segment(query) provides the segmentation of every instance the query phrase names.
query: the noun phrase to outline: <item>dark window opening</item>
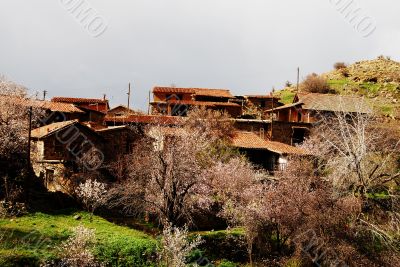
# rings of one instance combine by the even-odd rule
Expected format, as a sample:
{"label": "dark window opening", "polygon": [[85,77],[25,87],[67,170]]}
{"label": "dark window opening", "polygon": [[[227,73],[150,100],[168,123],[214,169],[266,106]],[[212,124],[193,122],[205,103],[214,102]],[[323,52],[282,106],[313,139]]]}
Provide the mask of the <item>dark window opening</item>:
{"label": "dark window opening", "polygon": [[54,151],[54,152],[58,154],[62,154],[64,149],[63,148],[63,144],[57,140],[55,140]]}
{"label": "dark window opening", "polygon": [[301,122],[302,120],[302,113],[300,112],[298,112],[298,122]]}
{"label": "dark window opening", "polygon": [[54,170],[50,169],[46,169],[45,176],[45,183],[47,187],[50,183],[52,183],[54,179]]}
{"label": "dark window opening", "polygon": [[293,128],[292,143],[294,145],[298,144],[302,144],[307,136],[308,132],[308,129],[304,128]]}
{"label": "dark window opening", "polygon": [[174,116],[187,116],[188,108],[188,106],[187,105],[177,104],[173,106],[172,109],[171,115]]}

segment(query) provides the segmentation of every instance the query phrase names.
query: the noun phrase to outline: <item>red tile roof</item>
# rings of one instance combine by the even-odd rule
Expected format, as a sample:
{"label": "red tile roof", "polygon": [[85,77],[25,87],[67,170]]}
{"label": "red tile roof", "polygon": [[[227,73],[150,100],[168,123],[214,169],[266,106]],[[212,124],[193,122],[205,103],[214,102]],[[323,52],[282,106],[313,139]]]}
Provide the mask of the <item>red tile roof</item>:
{"label": "red tile roof", "polygon": [[84,113],[84,111],[83,111],[72,104],[64,103],[53,102],[47,101],[35,101],[37,107],[48,109],[54,112],[57,111],[57,112],[72,113]]}
{"label": "red tile roof", "polygon": [[163,87],[157,86],[153,88],[153,93],[183,94],[193,94],[199,96],[221,97],[222,98],[231,98],[235,97],[230,93],[230,91],[226,89],[218,89],[196,88],[183,88],[167,87]]}
{"label": "red tile roof", "polygon": [[122,117],[107,117],[106,116],[105,121],[110,123],[114,122],[119,123],[127,123],[152,124],[167,124],[174,125],[181,124],[183,119],[183,118],[179,117],[169,116],[145,115],[130,115],[132,116]]}
{"label": "red tile roof", "polygon": [[105,104],[108,103],[108,100],[101,99],[83,98],[62,97],[61,97],[54,97],[50,100],[53,102],[73,103],[101,103]]}
{"label": "red tile roof", "polygon": [[245,98],[249,98],[264,99],[274,99],[279,100],[280,98],[275,96],[267,95],[244,95]]}
{"label": "red tile roof", "polygon": [[232,143],[232,145],[239,148],[260,149],[266,149],[266,142],[264,139],[260,137],[256,134],[252,132],[236,131],[231,139]]}
{"label": "red tile roof", "polygon": [[298,147],[292,146],[282,143],[274,141],[267,141],[267,149],[270,151],[280,154],[284,154],[301,155],[309,155],[309,153],[303,149]]}
{"label": "red tile roof", "polygon": [[18,97],[12,96],[0,96],[2,98],[4,98],[11,102],[15,104],[22,105],[27,107],[31,106],[37,108],[43,109],[50,110],[54,112],[73,113],[84,113],[84,111],[83,111],[72,104],[55,102],[37,100]]}
{"label": "red tile roof", "polygon": [[152,104],[168,104],[166,103],[185,105],[204,106],[212,106],[216,107],[221,106],[242,107],[239,104],[230,102],[210,102],[204,101],[184,100],[172,100],[172,99],[165,102],[165,101],[152,102]]}
{"label": "red tile roof", "polygon": [[254,149],[267,150],[279,154],[287,154],[304,155],[308,154],[303,149],[278,142],[272,141],[268,141],[260,137],[256,134],[252,132],[237,131],[234,135],[231,140],[234,147],[249,149]]}

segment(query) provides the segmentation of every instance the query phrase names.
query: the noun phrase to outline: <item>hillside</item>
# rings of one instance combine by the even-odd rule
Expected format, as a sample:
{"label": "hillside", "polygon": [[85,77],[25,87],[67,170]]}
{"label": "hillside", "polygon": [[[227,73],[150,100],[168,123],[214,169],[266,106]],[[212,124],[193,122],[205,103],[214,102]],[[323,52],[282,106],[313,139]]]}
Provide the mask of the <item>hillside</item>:
{"label": "hillside", "polygon": [[[327,73],[320,74],[327,78],[328,83],[337,94],[346,95],[353,95],[366,96],[376,109],[377,113],[384,116],[392,118],[400,118],[400,63],[385,57],[381,56],[373,60],[367,60],[356,62],[343,69],[333,70]],[[296,91],[293,85],[275,93],[280,96],[285,103],[290,103]]]}

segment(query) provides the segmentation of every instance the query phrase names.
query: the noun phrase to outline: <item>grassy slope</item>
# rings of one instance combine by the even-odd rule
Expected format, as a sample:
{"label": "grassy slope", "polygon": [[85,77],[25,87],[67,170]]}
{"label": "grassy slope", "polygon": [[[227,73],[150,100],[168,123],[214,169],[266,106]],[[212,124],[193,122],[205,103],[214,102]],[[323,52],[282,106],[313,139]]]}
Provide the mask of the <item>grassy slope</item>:
{"label": "grassy slope", "polygon": [[[141,232],[125,227],[115,225],[95,215],[92,222],[89,221],[89,215],[84,212],[69,213],[48,215],[49,214],[35,213],[20,218],[12,219],[0,219],[0,266],[15,266],[16,263],[21,264],[24,262],[31,264],[38,264],[44,261],[57,258],[58,251],[55,247],[70,236],[72,228],[82,223],[83,225],[96,231],[97,247],[95,253],[101,259],[107,258],[115,266],[123,262],[132,262],[132,266],[147,265],[140,261],[145,261],[146,255],[151,255],[156,247],[156,240],[149,236]],[[78,221],[73,218],[77,213],[83,218]]]}
{"label": "grassy slope", "polygon": [[397,85],[389,83],[379,83],[363,82],[359,83],[346,79],[341,79],[339,80],[328,80],[328,82],[335,91],[340,94],[355,94],[359,95],[364,96],[369,99],[374,107],[376,108],[377,112],[387,116],[398,116],[398,112],[400,109],[400,101],[396,103],[390,101],[385,97],[388,95],[394,96],[398,94]]}
{"label": "grassy slope", "polygon": [[[337,79],[335,80],[328,80],[328,84],[339,94],[344,95],[357,95],[366,97],[371,103],[378,113],[385,116],[396,117],[400,117],[400,100],[396,103],[389,101],[385,96],[389,94],[393,96],[399,93],[396,84],[386,83],[378,83],[362,82],[360,83],[352,81],[348,79]],[[281,102],[285,104],[293,103],[292,102],[296,92],[293,88],[286,88],[276,92],[275,95],[281,98]]]}
{"label": "grassy slope", "polygon": [[[391,117],[400,118],[400,82],[399,78],[400,68],[400,63],[383,57],[372,60],[368,60],[356,62],[347,67],[347,73],[346,78],[341,70],[334,70],[321,75],[327,78],[329,84],[338,94],[347,95],[353,95],[364,96],[375,108],[377,113],[386,116]],[[296,91],[294,87],[282,89],[274,94],[281,97],[281,101],[286,104],[291,102]]]}

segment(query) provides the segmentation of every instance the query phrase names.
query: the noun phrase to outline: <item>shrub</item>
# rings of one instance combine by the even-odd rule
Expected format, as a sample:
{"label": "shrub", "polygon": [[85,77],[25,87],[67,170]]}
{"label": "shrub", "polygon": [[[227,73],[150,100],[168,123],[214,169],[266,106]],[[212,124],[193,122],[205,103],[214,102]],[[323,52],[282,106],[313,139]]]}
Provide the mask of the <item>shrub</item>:
{"label": "shrub", "polygon": [[108,266],[116,267],[118,266],[135,267],[155,266],[156,255],[155,250],[156,250],[156,246],[154,242],[147,240],[136,240],[128,239],[121,237],[113,237],[106,243],[97,245],[94,252],[97,259],[104,263]]}
{"label": "shrub", "polygon": [[103,183],[97,182],[97,180],[93,181],[89,179],[84,182],[86,183],[81,183],[76,190],[76,193],[79,199],[81,200],[85,207],[91,214],[90,220],[92,220],[92,216],[96,208],[100,206],[104,201],[105,199],[106,189],[106,185]]}
{"label": "shrub", "polygon": [[324,93],[324,94],[332,92],[332,90],[327,82],[327,79],[314,73],[311,73],[313,74],[308,75],[302,84],[302,89],[305,91],[312,93]]}
{"label": "shrub", "polygon": [[163,235],[162,246],[160,254],[161,265],[178,267],[182,267],[186,266],[186,260],[192,250],[196,248],[201,242],[200,236],[198,236],[193,240],[189,242],[188,235],[188,231],[187,226],[181,229],[176,227],[172,227],[169,223],[163,230]]}
{"label": "shrub", "polygon": [[90,250],[94,244],[95,236],[94,230],[88,229],[81,225],[73,229],[74,234],[64,242],[61,248],[62,252],[61,266],[81,267],[85,267],[100,266],[96,261],[94,256]]}
{"label": "shrub", "polygon": [[348,67],[347,66],[346,63],[342,62],[337,62],[334,64],[334,68],[337,70],[343,69]]}
{"label": "shrub", "polygon": [[293,84],[289,81],[286,81],[285,86],[286,87],[291,87],[292,85]]}

